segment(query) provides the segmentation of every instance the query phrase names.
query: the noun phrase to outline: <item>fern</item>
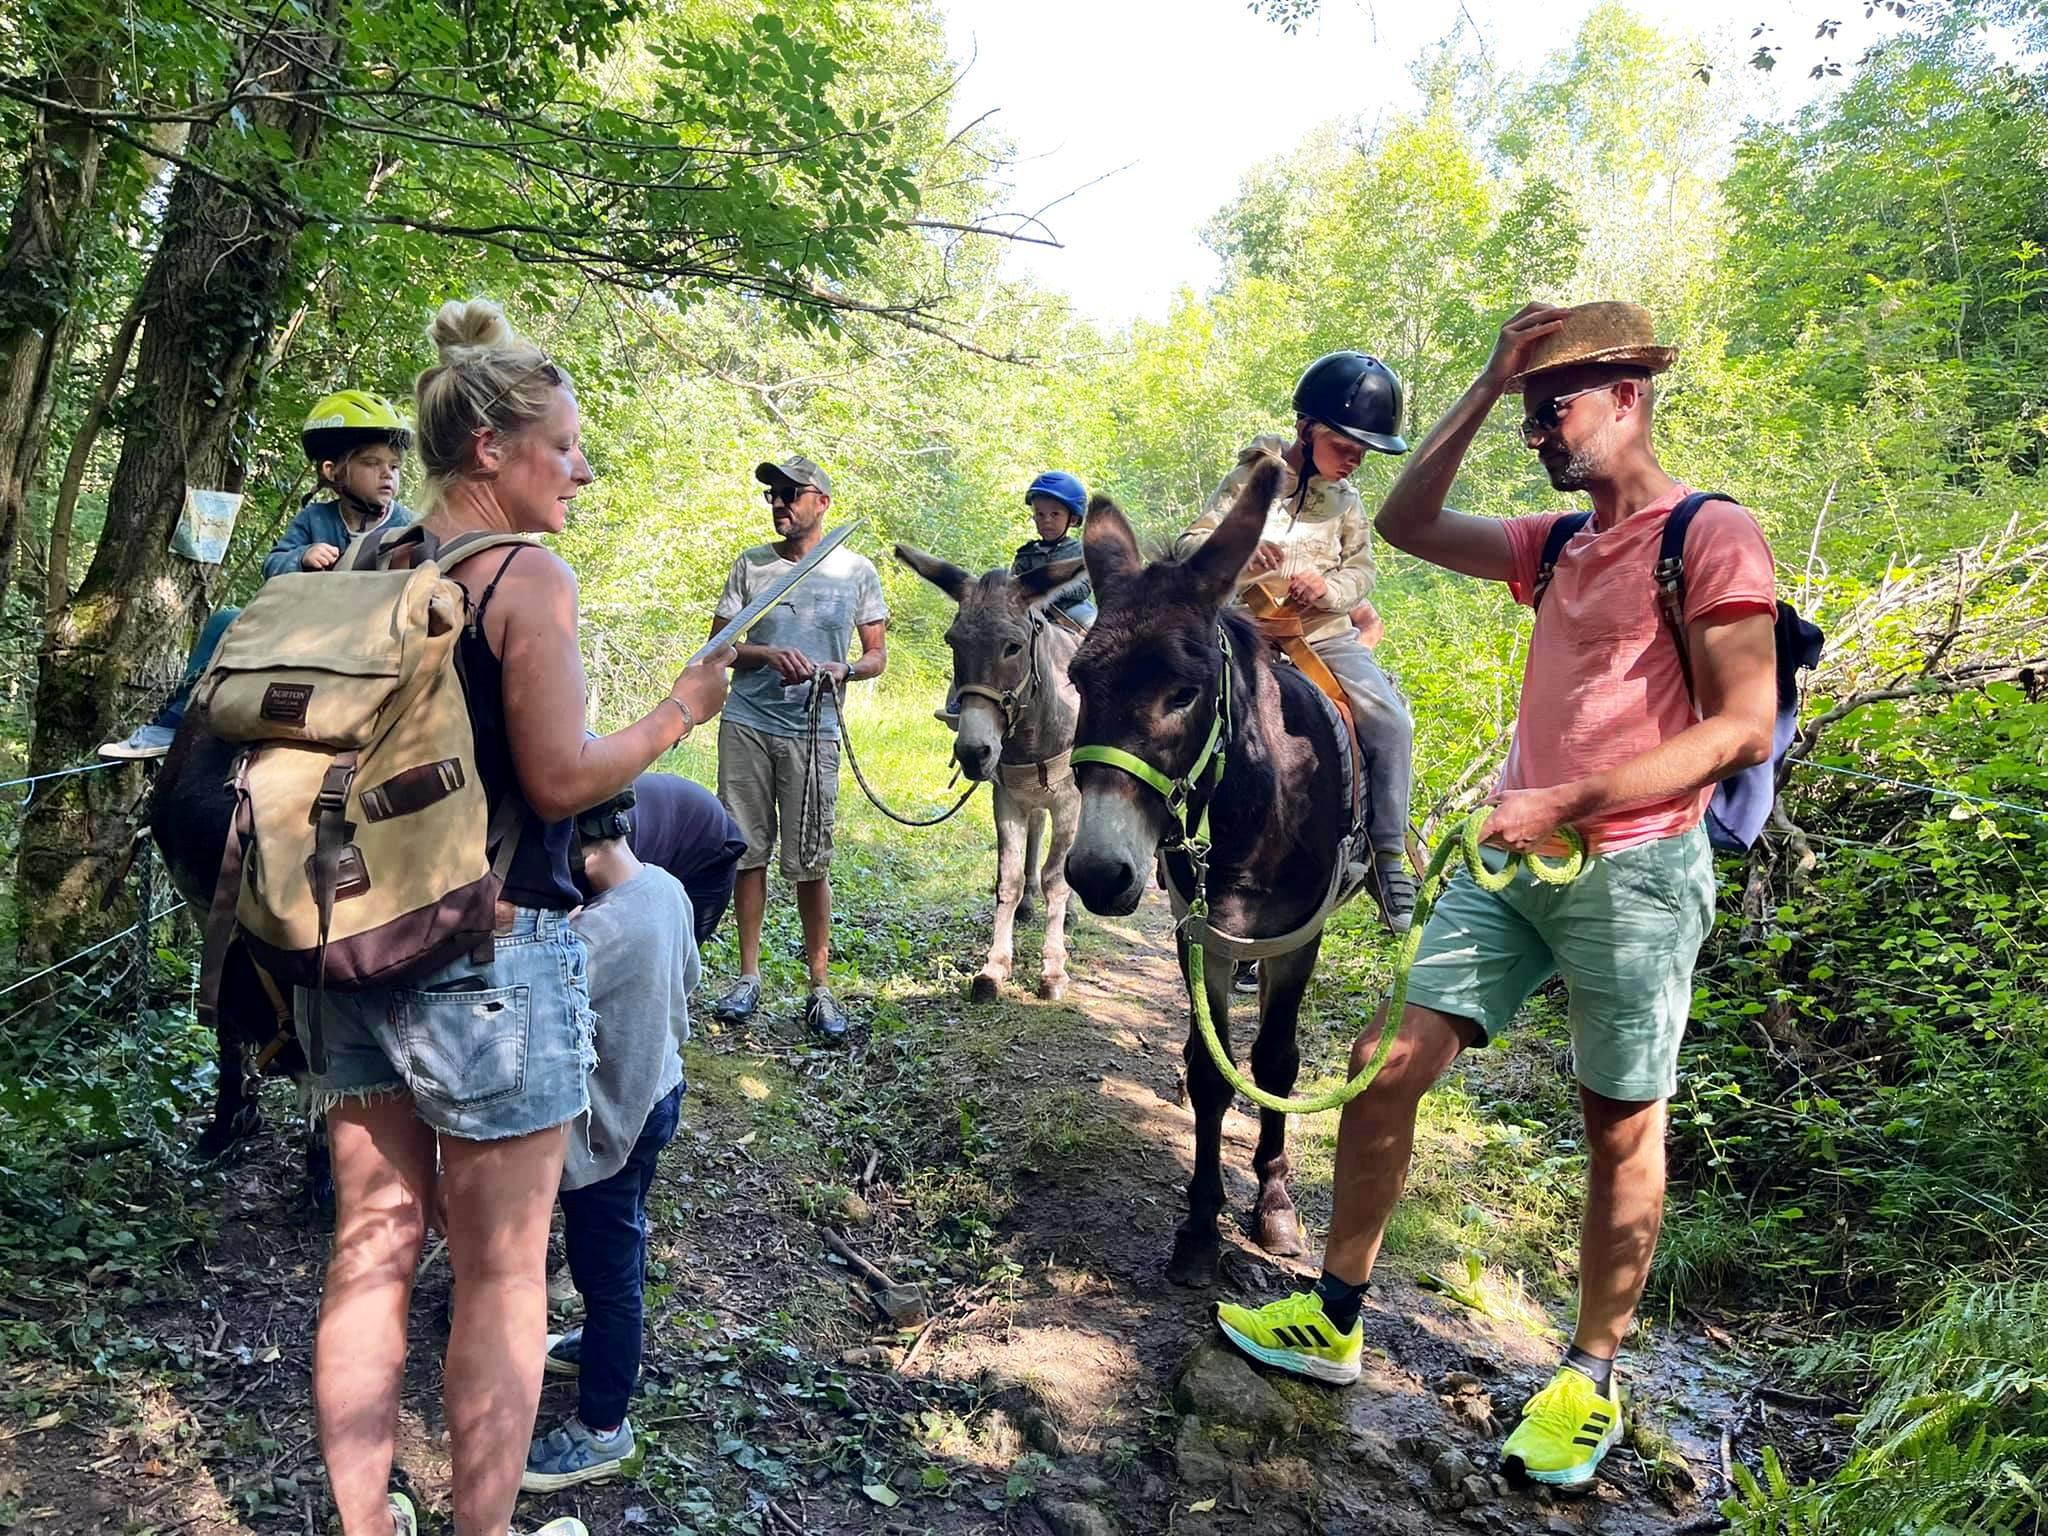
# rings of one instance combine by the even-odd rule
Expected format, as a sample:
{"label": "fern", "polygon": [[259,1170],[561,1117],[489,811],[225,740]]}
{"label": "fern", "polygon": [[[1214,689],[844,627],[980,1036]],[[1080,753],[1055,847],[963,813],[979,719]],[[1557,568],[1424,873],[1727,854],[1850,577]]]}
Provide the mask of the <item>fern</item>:
{"label": "fern", "polygon": [[1763,1448],[1760,1478],[1739,1466],[1723,1512],[1745,1536],[2028,1536],[2048,1520],[2048,1355],[2048,1279],[1998,1283],[1955,1281],[1922,1321],[1878,1338],[1872,1346],[1869,1405],[1858,1423],[1856,1448],[1840,1471],[1823,1484],[1794,1484],[1773,1447]]}

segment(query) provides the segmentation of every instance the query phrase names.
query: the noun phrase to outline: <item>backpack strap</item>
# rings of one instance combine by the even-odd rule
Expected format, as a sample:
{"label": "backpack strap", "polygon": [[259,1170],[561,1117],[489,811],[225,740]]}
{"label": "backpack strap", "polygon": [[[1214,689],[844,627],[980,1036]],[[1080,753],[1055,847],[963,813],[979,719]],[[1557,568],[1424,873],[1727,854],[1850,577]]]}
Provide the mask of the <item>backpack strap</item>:
{"label": "backpack strap", "polygon": [[1697,512],[1709,501],[1734,501],[1733,497],[1717,492],[1694,492],[1681,500],[1668,516],[1662,532],[1658,559],[1652,573],[1658,589],[1659,607],[1674,640],[1687,692],[1696,701],[1684,615],[1685,574],[1684,569],[1684,551],[1687,532]]}
{"label": "backpack strap", "polygon": [[1563,515],[1557,518],[1548,531],[1540,557],[1539,568],[1531,596],[1532,611],[1539,606],[1554,573],[1555,567],[1568,543],[1591,521],[1592,513],[1583,511]]}
{"label": "backpack strap", "polygon": [[382,569],[398,550],[408,544],[421,544],[426,551],[425,558],[430,558],[434,539],[422,525],[413,524],[394,528],[382,526],[355,536],[335,569],[346,571],[366,571]]}

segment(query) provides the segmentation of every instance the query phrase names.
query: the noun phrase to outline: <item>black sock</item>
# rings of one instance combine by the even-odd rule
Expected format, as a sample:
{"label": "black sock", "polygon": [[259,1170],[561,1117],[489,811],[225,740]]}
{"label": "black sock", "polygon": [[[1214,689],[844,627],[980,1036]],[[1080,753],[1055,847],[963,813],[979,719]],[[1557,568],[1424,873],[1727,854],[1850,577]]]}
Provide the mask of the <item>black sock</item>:
{"label": "black sock", "polygon": [[1609,1389],[1615,1361],[1611,1358],[1601,1358],[1582,1350],[1575,1345],[1568,1348],[1562,1364],[1588,1377],[1604,1395]]}
{"label": "black sock", "polygon": [[1350,1285],[1325,1270],[1314,1287],[1314,1292],[1320,1300],[1326,1316],[1339,1332],[1348,1334],[1357,1323],[1368,1284]]}

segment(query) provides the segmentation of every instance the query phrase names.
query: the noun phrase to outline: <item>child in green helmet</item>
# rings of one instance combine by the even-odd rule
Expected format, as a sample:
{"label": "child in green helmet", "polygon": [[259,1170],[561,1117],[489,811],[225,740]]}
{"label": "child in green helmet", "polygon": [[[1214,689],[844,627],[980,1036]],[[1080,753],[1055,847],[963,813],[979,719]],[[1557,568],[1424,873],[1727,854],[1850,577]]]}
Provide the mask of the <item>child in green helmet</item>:
{"label": "child in green helmet", "polygon": [[[410,430],[389,401],[361,390],[346,390],[325,397],[314,405],[301,432],[301,443],[321,484],[290,522],[263,563],[265,579],[289,572],[326,570],[334,566],[352,538],[373,528],[406,526],[412,514],[395,500],[404,457],[412,442]],[[196,684],[239,608],[226,606],[209,615],[177,689],[152,718],[124,737],[101,744],[99,756],[120,759],[160,758],[168,752]]]}
{"label": "child in green helmet", "polygon": [[321,399],[312,409],[301,432],[301,443],[320,481],[320,487],[290,522],[263,563],[266,578],[292,571],[318,571],[332,568],[353,538],[374,528],[406,526],[412,515],[395,501],[404,458],[411,445],[411,431],[387,399],[359,390],[345,390]]}

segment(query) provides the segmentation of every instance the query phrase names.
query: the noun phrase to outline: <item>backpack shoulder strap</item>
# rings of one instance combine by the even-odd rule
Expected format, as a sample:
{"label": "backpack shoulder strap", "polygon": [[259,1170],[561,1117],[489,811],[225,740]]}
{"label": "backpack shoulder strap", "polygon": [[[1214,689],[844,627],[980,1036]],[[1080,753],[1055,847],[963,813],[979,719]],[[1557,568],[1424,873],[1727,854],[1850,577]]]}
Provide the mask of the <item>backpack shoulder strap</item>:
{"label": "backpack shoulder strap", "polygon": [[444,573],[470,556],[498,547],[524,547],[536,545],[537,541],[526,535],[517,533],[476,531],[457,535],[430,548],[427,557],[434,559]]}
{"label": "backpack shoulder strap", "polygon": [[1684,568],[1684,548],[1689,527],[1702,506],[1711,501],[1734,502],[1735,498],[1719,492],[1694,492],[1681,500],[1668,516],[1662,532],[1658,559],[1653,571],[1658,590],[1659,607],[1674,640],[1688,693],[1694,692],[1684,614],[1685,573]]}
{"label": "backpack shoulder strap", "polygon": [[1557,563],[1567,545],[1591,520],[1591,512],[1580,511],[1559,516],[1548,531],[1539,561],[1539,567],[1531,597],[1532,610],[1539,606],[1546,591]]}
{"label": "backpack shoulder strap", "polygon": [[380,527],[356,536],[335,568],[344,571],[372,571],[384,568],[390,557],[407,544],[421,544],[426,558],[431,558],[432,538],[422,526],[410,525],[398,528]]}

